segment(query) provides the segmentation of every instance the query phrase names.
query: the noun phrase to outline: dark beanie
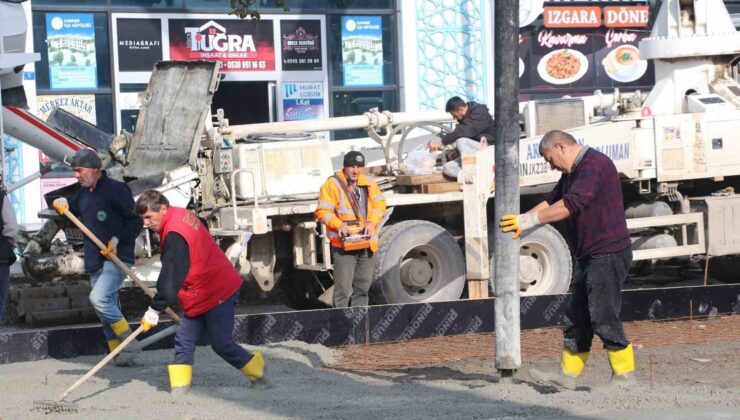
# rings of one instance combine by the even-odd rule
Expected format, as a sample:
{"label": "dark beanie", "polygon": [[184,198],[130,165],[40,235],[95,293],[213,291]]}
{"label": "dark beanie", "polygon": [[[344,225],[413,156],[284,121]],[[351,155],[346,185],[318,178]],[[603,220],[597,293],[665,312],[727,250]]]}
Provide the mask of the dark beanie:
{"label": "dark beanie", "polygon": [[356,151],[351,151],[344,155],[343,167],[347,167],[354,166],[358,166],[365,167],[365,158],[360,152]]}
{"label": "dark beanie", "polygon": [[70,166],[73,167],[98,168],[102,168],[102,163],[100,158],[94,150],[88,149],[80,149],[70,156],[65,157],[64,161]]}

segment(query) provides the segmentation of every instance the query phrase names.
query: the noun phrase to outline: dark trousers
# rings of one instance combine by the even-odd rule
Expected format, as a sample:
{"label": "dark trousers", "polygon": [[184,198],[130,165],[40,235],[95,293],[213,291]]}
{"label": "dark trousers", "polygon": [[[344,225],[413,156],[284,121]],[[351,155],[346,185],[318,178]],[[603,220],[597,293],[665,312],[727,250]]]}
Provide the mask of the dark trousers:
{"label": "dark trousers", "polygon": [[350,306],[350,296],[351,298],[351,306],[367,306],[369,302],[368,293],[370,287],[375,266],[375,259],[371,249],[366,249],[354,251],[346,251],[336,247],[332,247],[331,257],[332,255],[334,288],[333,295],[334,307],[338,308]]}
{"label": "dark trousers", "polygon": [[623,325],[619,317],[621,308],[621,289],[626,279],[632,259],[631,248],[620,252],[586,256],[577,260],[570,289],[571,299],[566,310],[567,323],[564,332],[564,347],[573,352],[578,353],[589,352],[594,334],[599,336],[608,350],[623,350],[629,343],[624,332]]}
{"label": "dark trousers", "polygon": [[5,310],[5,304],[10,283],[10,266],[8,265],[0,264],[0,322],[4,322]]}
{"label": "dark trousers", "polygon": [[228,299],[205,313],[193,318],[184,316],[175,336],[175,355],[174,364],[193,365],[195,348],[197,342],[205,330],[209,333],[212,349],[228,363],[238,369],[242,367],[251,359],[252,355],[233,341],[233,335],[235,308],[238,298],[238,292]]}

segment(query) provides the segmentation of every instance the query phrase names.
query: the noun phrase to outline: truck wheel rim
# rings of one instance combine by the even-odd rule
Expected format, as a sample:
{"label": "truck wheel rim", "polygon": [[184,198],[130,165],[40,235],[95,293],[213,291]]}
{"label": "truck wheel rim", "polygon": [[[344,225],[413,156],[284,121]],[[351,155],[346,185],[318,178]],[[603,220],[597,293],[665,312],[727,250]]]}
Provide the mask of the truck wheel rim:
{"label": "truck wheel rim", "polygon": [[[554,258],[551,251],[543,244],[539,242],[525,242],[520,249],[520,266],[524,268],[520,274],[520,279],[521,295],[525,296],[545,294],[553,287],[554,277]],[[526,291],[524,286],[526,283]]]}
{"label": "truck wheel rim", "polygon": [[416,300],[422,300],[438,291],[441,286],[442,268],[442,259],[436,249],[427,245],[419,245],[408,251],[401,261],[401,283],[405,292]]}

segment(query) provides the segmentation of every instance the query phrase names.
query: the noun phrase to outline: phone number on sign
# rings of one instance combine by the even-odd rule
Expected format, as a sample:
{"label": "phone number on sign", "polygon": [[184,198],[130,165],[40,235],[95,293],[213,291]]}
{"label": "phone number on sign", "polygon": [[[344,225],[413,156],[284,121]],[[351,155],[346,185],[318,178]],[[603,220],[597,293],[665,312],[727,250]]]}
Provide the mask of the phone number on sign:
{"label": "phone number on sign", "polygon": [[230,61],[220,62],[222,70],[224,68],[227,70],[266,70],[267,66],[266,62],[262,60],[248,60],[244,61]]}

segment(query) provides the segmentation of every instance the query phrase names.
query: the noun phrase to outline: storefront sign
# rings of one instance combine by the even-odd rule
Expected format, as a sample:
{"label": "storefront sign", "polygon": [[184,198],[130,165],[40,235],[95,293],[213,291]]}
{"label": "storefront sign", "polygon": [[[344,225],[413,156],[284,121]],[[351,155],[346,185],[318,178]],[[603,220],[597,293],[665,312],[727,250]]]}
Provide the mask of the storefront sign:
{"label": "storefront sign", "polygon": [[161,33],[161,19],[126,19],[120,18],[116,20],[117,26],[117,39],[118,67],[120,71],[152,71],[154,64],[163,59]]}
{"label": "storefront sign", "polygon": [[280,21],[281,35],[282,59],[282,67],[283,71],[304,70],[312,71],[317,70],[322,70],[321,31],[321,22],[318,20],[284,20]]}
{"label": "storefront sign", "polygon": [[520,36],[519,54],[522,61],[520,65],[524,70],[520,72],[520,91],[528,95],[558,89],[564,92],[591,92],[595,89],[604,89],[629,87],[640,88],[648,87],[654,85],[654,74],[651,63],[640,58],[637,46],[640,40],[650,34],[647,30],[623,29],[542,29],[537,31],[525,30]]}
{"label": "storefront sign", "polygon": [[601,26],[601,7],[544,7],[544,25],[548,28],[573,28],[596,27]]}
{"label": "storefront sign", "polygon": [[647,27],[649,20],[649,6],[612,6],[604,8],[604,25],[608,27]]}
{"label": "storefront sign", "polygon": [[381,16],[342,16],[341,23],[342,55],[344,79],[344,86],[383,86],[383,46]]}
{"label": "storefront sign", "polygon": [[291,82],[283,84],[283,121],[306,120],[322,118],[324,114],[323,86],[322,82]]}
{"label": "storefront sign", "polygon": [[95,95],[36,95],[36,115],[41,119],[46,121],[53,110],[57,108],[61,108],[70,113],[94,125],[96,124],[96,116]]}
{"label": "storefront sign", "polygon": [[[94,125],[96,124],[96,116],[95,95],[36,95],[36,110],[35,115],[41,119],[46,121],[54,109],[61,108],[70,113]],[[39,161],[42,170],[49,164],[53,162],[52,159],[39,150]]]}
{"label": "storefront sign", "polygon": [[46,13],[46,29],[50,82],[51,89],[97,89],[97,72],[94,24],[93,14]]}
{"label": "storefront sign", "polygon": [[170,19],[169,27],[170,59],[175,60],[201,60],[216,61],[220,63],[220,71],[225,72],[240,72],[271,71],[275,70],[275,60],[273,34],[273,22],[269,20],[246,22],[239,20],[184,20]]}

